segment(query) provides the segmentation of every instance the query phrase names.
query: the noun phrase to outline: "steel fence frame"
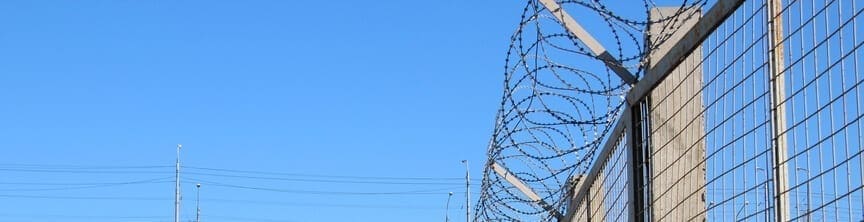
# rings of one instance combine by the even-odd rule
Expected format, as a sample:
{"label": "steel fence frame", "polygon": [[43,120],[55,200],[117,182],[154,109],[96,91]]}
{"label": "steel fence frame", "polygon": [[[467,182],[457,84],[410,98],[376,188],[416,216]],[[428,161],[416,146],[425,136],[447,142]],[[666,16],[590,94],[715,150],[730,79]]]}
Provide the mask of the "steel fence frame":
{"label": "steel fence frame", "polygon": [[606,140],[591,168],[570,190],[565,221],[663,221],[704,220],[789,221],[794,220],[861,221],[864,202],[864,124],[861,120],[864,116],[864,74],[860,73],[859,61],[864,55],[858,29],[864,4],[852,0],[718,0],[693,27],[681,34],[680,40],[653,55],[646,75],[635,84],[627,96],[628,105]]}

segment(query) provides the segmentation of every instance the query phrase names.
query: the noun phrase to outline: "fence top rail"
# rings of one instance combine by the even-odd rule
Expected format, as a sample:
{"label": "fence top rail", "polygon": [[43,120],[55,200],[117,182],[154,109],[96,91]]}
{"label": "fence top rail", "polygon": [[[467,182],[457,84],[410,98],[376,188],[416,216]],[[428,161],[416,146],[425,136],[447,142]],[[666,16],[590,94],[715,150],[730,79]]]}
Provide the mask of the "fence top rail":
{"label": "fence top rail", "polygon": [[622,112],[622,117],[618,119],[613,129],[606,140],[590,169],[589,173],[585,176],[581,178],[575,186],[570,190],[575,193],[569,201],[567,212],[565,215],[565,221],[570,221],[576,212],[577,203],[586,196],[591,185],[597,178],[603,167],[604,162],[603,160],[608,159],[618,143],[622,138],[621,136],[626,128],[631,119],[631,109],[629,106],[625,106],[624,112]]}
{"label": "fence top rail", "polygon": [[661,59],[655,63],[650,65],[645,75],[628,93],[626,97],[628,104],[635,105],[651,91],[655,87],[679,64],[694,50],[721,24],[730,16],[734,13],[737,8],[745,1],[743,0],[718,0],[711,8],[694,26],[687,30],[685,35],[668,50],[666,54],[662,55]]}
{"label": "fence top rail", "polygon": [[574,194],[569,201],[567,212],[565,216],[565,221],[570,221],[575,214],[579,204],[588,194],[591,185],[597,178],[604,165],[605,161],[616,147],[622,138],[621,136],[632,117],[631,106],[636,104],[640,101],[655,87],[679,64],[694,50],[698,48],[704,40],[742,4],[745,0],[718,0],[711,8],[693,27],[689,28],[681,39],[665,53],[657,63],[651,65],[645,76],[635,84],[626,97],[627,102],[630,106],[625,106],[622,118],[618,120],[602,147],[594,162],[589,169],[589,173],[580,179],[571,190]]}

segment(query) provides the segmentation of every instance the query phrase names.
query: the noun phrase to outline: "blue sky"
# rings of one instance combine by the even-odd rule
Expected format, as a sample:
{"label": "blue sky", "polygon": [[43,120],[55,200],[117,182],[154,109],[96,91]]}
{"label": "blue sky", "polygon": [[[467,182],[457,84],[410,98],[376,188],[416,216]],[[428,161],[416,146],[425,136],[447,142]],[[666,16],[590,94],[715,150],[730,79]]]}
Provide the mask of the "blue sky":
{"label": "blue sky", "polygon": [[[183,144],[183,160],[185,167],[183,213],[184,221],[194,218],[194,182],[207,181],[223,185],[204,184],[201,192],[203,221],[328,221],[347,219],[354,221],[442,221],[448,191],[456,192],[450,206],[451,219],[463,218],[464,187],[462,158],[470,160],[472,176],[479,177],[501,92],[504,53],[525,2],[511,1],[102,1],[0,1],[0,187],[0,221],[171,221],[173,206],[173,168],[176,144]],[[410,194],[367,194],[423,190]],[[224,170],[264,171],[269,173],[232,172]],[[397,177],[388,179],[358,177]]]}

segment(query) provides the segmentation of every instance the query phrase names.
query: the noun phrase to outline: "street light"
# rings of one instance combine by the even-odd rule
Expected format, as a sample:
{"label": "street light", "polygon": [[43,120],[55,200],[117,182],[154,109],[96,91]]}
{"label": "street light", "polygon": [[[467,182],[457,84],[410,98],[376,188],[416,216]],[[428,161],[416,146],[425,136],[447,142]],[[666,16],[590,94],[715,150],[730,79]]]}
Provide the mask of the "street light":
{"label": "street light", "polygon": [[196,184],[196,222],[200,222],[200,211],[201,213],[200,206],[200,190],[201,184],[199,183],[200,184]]}
{"label": "street light", "polygon": [[749,203],[749,201],[745,201],[740,210],[736,213],[735,218],[735,219],[733,220],[738,221],[738,218],[740,214]]}
{"label": "street light", "polygon": [[[767,208],[769,206],[768,202],[770,198],[769,197],[768,179],[769,180],[767,173],[768,174],[767,170],[763,169],[765,168],[758,167],[756,168],[757,172],[761,170],[766,172],[766,180],[763,184],[764,194],[764,201],[765,205],[763,205]],[[770,221],[770,217],[766,208],[765,215],[765,222]]]}
{"label": "street light", "polygon": [[447,201],[445,207],[445,222],[449,222],[449,204],[450,200],[453,195],[453,192],[449,192],[448,195]]}
{"label": "street light", "polygon": [[811,206],[810,202],[811,204],[810,197],[811,196],[810,189],[810,171],[804,168],[798,167],[797,166],[796,171],[803,171],[807,173],[806,192],[807,192],[806,203],[807,201],[806,207],[807,205],[806,212],[806,217],[808,222],[811,221],[811,216],[810,218],[811,212],[810,213]]}
{"label": "street light", "polygon": [[468,161],[467,160],[463,160],[461,161],[464,165],[465,163],[466,171],[466,204],[465,202],[466,210],[466,222],[470,222],[470,210],[471,212],[470,205],[470,177]]}
{"label": "street light", "polygon": [[716,213],[710,212],[713,207],[715,204],[716,203],[712,201],[708,203],[708,207],[707,214],[709,217],[710,221],[716,221],[713,219],[715,214]]}

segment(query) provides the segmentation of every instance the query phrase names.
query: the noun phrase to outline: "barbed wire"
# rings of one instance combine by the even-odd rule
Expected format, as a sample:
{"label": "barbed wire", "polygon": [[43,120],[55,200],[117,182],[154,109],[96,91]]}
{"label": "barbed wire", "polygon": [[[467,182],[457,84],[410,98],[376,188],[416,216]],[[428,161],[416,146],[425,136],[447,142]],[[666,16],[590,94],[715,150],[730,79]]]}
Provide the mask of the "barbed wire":
{"label": "barbed wire", "polygon": [[[475,221],[551,221],[555,218],[548,208],[564,212],[574,176],[586,174],[596,151],[624,109],[624,96],[630,87],[617,76],[577,38],[569,33],[561,22],[537,0],[528,0],[505,57],[503,94],[496,118],[496,122],[487,152],[487,163],[484,169],[480,196],[476,206]],[[663,44],[689,17],[698,16],[698,10],[707,4],[707,0],[683,0],[677,12],[654,20],[647,19],[651,8],[657,5],[651,0],[643,0],[644,19],[627,17],[622,13],[615,13],[608,4],[599,0],[565,0],[556,2],[579,20],[592,18],[606,25],[605,29],[589,31],[611,47],[607,51],[638,78],[644,73],[647,53]],[[502,166],[537,193],[546,207],[527,197],[492,169],[492,162]],[[646,34],[651,26],[663,28],[657,33],[670,33],[648,39]]]}

